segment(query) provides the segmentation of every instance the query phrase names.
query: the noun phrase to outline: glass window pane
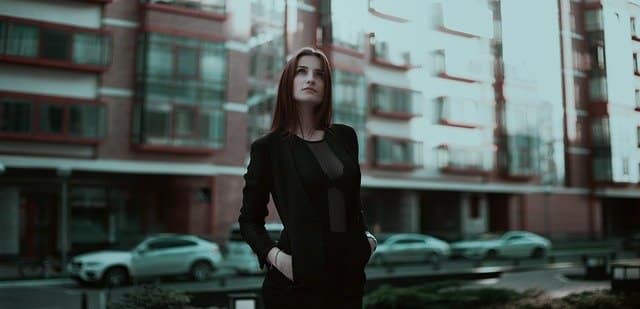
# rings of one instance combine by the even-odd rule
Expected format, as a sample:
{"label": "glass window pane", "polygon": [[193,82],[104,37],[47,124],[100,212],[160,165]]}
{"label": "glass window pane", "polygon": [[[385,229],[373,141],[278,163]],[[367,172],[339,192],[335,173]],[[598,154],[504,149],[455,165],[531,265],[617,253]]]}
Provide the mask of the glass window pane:
{"label": "glass window pane", "polygon": [[221,110],[202,110],[200,118],[200,135],[203,140],[208,146],[213,147],[222,147],[223,145],[225,134],[225,121],[224,112]]}
{"label": "glass window pane", "polygon": [[145,110],[145,126],[146,136],[151,137],[169,137],[170,123],[170,116],[169,111],[159,110]]}
{"label": "glass window pane", "polygon": [[103,49],[105,48],[102,36],[98,34],[84,33],[74,33],[73,48],[73,62],[81,64],[92,64],[99,65],[104,64],[102,54]]}
{"label": "glass window pane", "polygon": [[199,85],[200,87],[198,80],[185,80],[177,79],[174,84],[174,101],[180,103],[198,103]]}
{"label": "glass window pane", "polygon": [[0,21],[0,54],[4,54],[5,53],[6,31],[6,27],[7,23],[4,21]]}
{"label": "glass window pane", "polygon": [[177,54],[177,73],[179,77],[186,78],[197,78],[197,71],[198,63],[197,52],[195,49],[185,48],[179,48]]}
{"label": "glass window pane", "polygon": [[64,107],[58,105],[46,104],[42,104],[40,107],[40,128],[43,132],[50,133],[62,133],[63,129],[64,123],[63,124]]}
{"label": "glass window pane", "polygon": [[147,58],[147,74],[153,76],[171,77],[173,68],[173,58],[172,47],[168,45],[150,44],[148,51]]}
{"label": "glass window pane", "polygon": [[0,131],[5,132],[25,133],[31,131],[31,103],[27,101],[9,100],[3,100],[0,104]]}
{"label": "glass window pane", "polygon": [[154,76],[148,76],[146,86],[146,97],[147,103],[153,104],[160,103],[169,102],[173,93],[173,89],[171,81],[163,78],[159,78]]}
{"label": "glass window pane", "polygon": [[103,118],[104,109],[102,106],[90,105],[75,105],[69,107],[69,131],[70,135],[89,138],[99,138],[104,130],[102,129],[104,125],[104,116]]}
{"label": "glass window pane", "polygon": [[223,81],[226,75],[225,60],[225,56],[224,51],[217,48],[206,48],[201,51],[201,57],[200,61],[201,69],[201,77],[203,80],[216,81]]}
{"label": "glass window pane", "polygon": [[71,33],[63,31],[51,29],[42,29],[42,39],[41,41],[43,45],[41,49],[41,57],[49,59],[62,60],[69,60],[70,56],[72,37]]}
{"label": "glass window pane", "polygon": [[30,57],[34,57],[38,55],[39,30],[36,26],[15,24],[9,24],[7,41],[6,54],[11,55]]}
{"label": "glass window pane", "polygon": [[176,108],[174,116],[175,116],[174,122],[175,124],[175,136],[189,136],[193,134],[196,120],[196,114],[194,110],[186,108]]}

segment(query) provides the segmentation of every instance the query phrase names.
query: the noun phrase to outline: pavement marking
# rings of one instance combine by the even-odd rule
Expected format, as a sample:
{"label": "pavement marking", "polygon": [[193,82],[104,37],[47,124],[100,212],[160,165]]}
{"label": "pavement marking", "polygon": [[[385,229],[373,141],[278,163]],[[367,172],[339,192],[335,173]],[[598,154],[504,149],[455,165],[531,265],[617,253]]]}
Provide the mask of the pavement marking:
{"label": "pavement marking", "polygon": [[0,282],[0,289],[6,288],[27,287],[56,286],[54,285],[74,284],[74,280],[68,279],[61,278],[63,279],[57,279],[35,280],[26,280],[14,281]]}
{"label": "pavement marking", "polygon": [[569,283],[572,281],[570,280],[562,274],[557,274],[553,277],[557,280],[564,283]]}

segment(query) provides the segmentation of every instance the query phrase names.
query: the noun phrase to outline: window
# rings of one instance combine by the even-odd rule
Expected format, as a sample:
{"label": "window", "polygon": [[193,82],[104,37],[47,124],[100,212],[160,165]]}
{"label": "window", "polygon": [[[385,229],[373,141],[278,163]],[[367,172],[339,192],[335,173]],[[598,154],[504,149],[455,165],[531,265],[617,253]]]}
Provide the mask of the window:
{"label": "window", "polygon": [[634,67],[633,68],[636,75],[640,74],[640,63],[638,63],[638,55],[639,54],[635,53],[633,55],[633,63]]}
{"label": "window", "polygon": [[75,33],[73,40],[73,62],[80,64],[84,64],[99,65],[109,63],[111,56],[110,52],[111,38],[92,33]]}
{"label": "window", "polygon": [[6,54],[15,56],[34,57],[38,56],[39,29],[35,26],[9,23],[6,50]]}
{"label": "window", "polygon": [[[134,117],[135,140],[140,143],[169,145],[182,147],[215,148],[222,147],[224,140],[225,114],[222,108],[225,98],[226,80],[226,51],[223,43],[205,41],[196,39],[151,33],[147,33],[139,43],[139,58],[144,65],[138,67],[139,87],[143,92],[144,105]],[[145,126],[139,126],[142,121]]]}
{"label": "window", "polygon": [[40,107],[40,128],[43,132],[57,134],[63,133],[64,118],[64,109],[61,105],[45,104],[41,104]]}
{"label": "window", "polygon": [[592,137],[594,145],[609,145],[610,141],[609,122],[608,118],[601,118],[592,120]]}
{"label": "window", "polygon": [[637,127],[637,145],[640,149],[640,127]]}
{"label": "window", "polygon": [[590,49],[592,62],[591,64],[591,68],[594,69],[601,70],[599,71],[605,70],[605,55],[604,46],[600,45],[596,45],[598,46],[595,46]]}
{"label": "window", "polygon": [[414,103],[417,92],[409,90],[386,87],[374,84],[371,88],[372,95],[371,96],[373,109],[388,112],[401,112],[411,114],[415,113]]}
{"label": "window", "polygon": [[0,132],[27,133],[31,131],[31,120],[32,106],[31,102],[24,100],[5,99],[0,102]]}
{"label": "window", "polygon": [[603,30],[602,12],[601,8],[596,10],[589,10],[585,12],[585,30],[588,31],[598,31]]}
{"label": "window", "polygon": [[104,105],[93,102],[78,102],[72,99],[57,99],[53,100],[36,96],[19,95],[20,99],[16,99],[14,94],[6,94],[0,93],[0,133],[18,133],[27,138],[42,135],[59,137],[71,139],[86,139],[93,140],[101,138],[104,134],[106,125]]}
{"label": "window", "polygon": [[637,36],[636,27],[636,18],[634,17],[630,17],[630,29],[632,37],[636,37]]}
{"label": "window", "polygon": [[102,128],[105,128],[104,118],[105,120],[104,110],[103,106],[90,105],[75,105],[69,106],[69,134],[73,136],[88,138],[97,138],[103,135]]}
{"label": "window", "polygon": [[629,158],[625,157],[623,158],[622,159],[622,173],[624,176],[628,176],[630,172],[629,165]]}
{"label": "window", "polygon": [[92,29],[76,28],[71,30],[67,28],[62,29],[54,25],[48,26],[34,25],[22,21],[0,20],[0,29],[2,34],[6,33],[6,39],[1,35],[0,44],[0,53],[13,56],[37,59],[55,60],[56,62],[71,66],[80,65],[105,66],[109,64],[111,56],[111,37],[107,34],[97,32]]}
{"label": "window", "polygon": [[606,86],[607,88],[606,78],[602,77],[594,77],[589,80],[589,95],[591,101],[607,101],[607,91]]}
{"label": "window", "polygon": [[219,14],[225,14],[226,9],[225,0],[146,0],[146,2],[153,3],[158,3],[164,5],[168,5],[190,9],[199,10],[206,12],[214,13]]}
{"label": "window", "polygon": [[41,29],[41,41],[42,45],[40,49],[40,56],[47,59],[60,60],[65,60],[70,59],[71,52],[71,48],[72,34],[68,32],[58,30],[50,29]]}
{"label": "window", "polygon": [[640,89],[635,89],[635,104],[636,108],[640,108]]}

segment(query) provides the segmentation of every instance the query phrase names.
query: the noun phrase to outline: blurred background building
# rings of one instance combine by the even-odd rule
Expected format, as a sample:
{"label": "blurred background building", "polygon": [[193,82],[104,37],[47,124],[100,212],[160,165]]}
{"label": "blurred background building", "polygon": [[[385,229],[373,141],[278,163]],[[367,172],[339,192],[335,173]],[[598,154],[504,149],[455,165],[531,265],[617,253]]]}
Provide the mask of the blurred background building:
{"label": "blurred background building", "polygon": [[[279,74],[288,56],[303,46],[318,46],[328,54],[334,66],[334,122],[349,124],[359,132],[362,196],[370,227],[377,232],[422,232],[453,240],[491,231],[528,230],[558,239],[620,236],[640,225],[640,80],[638,20],[640,16],[640,1],[618,0],[587,1],[565,0],[528,3],[504,0],[427,1],[355,0],[91,0],[81,1],[5,0],[0,3],[0,239],[0,256],[30,256],[78,252],[126,243],[153,232],[191,233],[224,241],[240,210],[249,143],[269,130]],[[272,204],[269,220],[278,220]]]}

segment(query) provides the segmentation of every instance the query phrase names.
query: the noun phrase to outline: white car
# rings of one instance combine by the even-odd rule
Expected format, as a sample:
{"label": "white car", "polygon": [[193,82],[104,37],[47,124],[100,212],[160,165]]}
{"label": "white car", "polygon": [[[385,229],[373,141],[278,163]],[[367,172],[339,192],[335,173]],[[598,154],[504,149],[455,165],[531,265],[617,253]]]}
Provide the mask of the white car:
{"label": "white car", "polygon": [[71,277],[82,283],[100,282],[112,286],[120,286],[133,280],[145,277],[154,277],[187,274],[191,275],[193,279],[200,281],[208,279],[223,259],[218,245],[202,238],[190,235],[166,234],[158,234],[146,238],[131,250],[113,251],[101,251],[83,254],[73,257],[67,267]]}
{"label": "white car", "polygon": [[446,259],[450,254],[450,250],[449,246],[446,242],[431,236],[421,234],[403,233],[401,234],[376,234],[378,245],[373,255],[370,260],[371,264],[379,265],[404,262],[426,262],[434,264],[438,264],[442,259]]}
{"label": "white car", "polygon": [[452,256],[460,256],[468,258],[483,258],[492,259],[498,257],[526,257],[539,258],[543,257],[551,250],[552,246],[550,241],[543,237],[533,233],[525,231],[509,231],[500,236],[488,237],[485,239],[455,242],[451,244]]}
{"label": "white car", "polygon": [[[259,267],[258,258],[243,238],[240,233],[239,225],[237,223],[232,226],[229,239],[227,243],[227,253],[225,257],[224,265],[242,274],[258,274],[264,271]],[[281,233],[284,228],[282,224],[278,223],[266,223],[265,227],[269,235],[274,241],[279,239]]]}

